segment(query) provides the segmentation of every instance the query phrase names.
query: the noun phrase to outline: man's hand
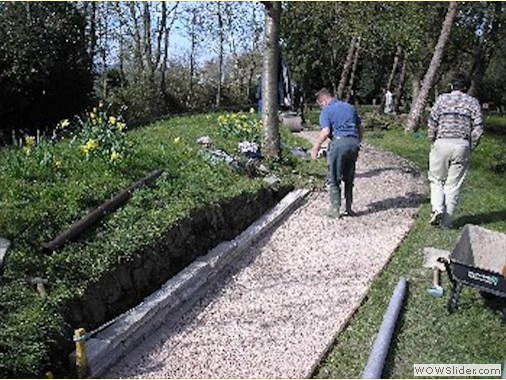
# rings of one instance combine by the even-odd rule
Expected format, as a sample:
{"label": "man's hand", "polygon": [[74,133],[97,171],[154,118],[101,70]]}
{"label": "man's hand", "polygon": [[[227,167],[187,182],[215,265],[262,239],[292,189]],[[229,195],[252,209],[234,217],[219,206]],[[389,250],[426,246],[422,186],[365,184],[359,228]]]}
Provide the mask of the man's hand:
{"label": "man's hand", "polygon": [[327,139],[330,135],[330,129],[329,127],[325,127],[321,129],[320,133],[316,142],[311,149],[311,155],[312,159],[316,159],[318,156],[319,150],[322,145]]}
{"label": "man's hand", "polygon": [[310,151],[311,157],[312,159],[316,159],[318,156],[319,151],[319,147],[317,146],[313,146]]}

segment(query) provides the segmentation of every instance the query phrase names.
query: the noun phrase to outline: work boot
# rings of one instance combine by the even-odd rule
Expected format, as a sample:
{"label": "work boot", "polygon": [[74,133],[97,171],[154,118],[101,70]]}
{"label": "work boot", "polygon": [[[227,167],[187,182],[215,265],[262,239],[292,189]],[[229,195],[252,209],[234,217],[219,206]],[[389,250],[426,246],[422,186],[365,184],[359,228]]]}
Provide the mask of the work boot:
{"label": "work boot", "polygon": [[329,191],[330,203],[330,207],[329,209],[325,209],[321,211],[321,215],[324,216],[332,218],[340,218],[340,209],[341,197],[340,190],[335,188],[331,188]]}
{"label": "work boot", "polygon": [[443,229],[449,229],[453,228],[453,222],[452,218],[449,214],[445,213],[444,212],[440,225]]}
{"label": "work boot", "polygon": [[430,225],[439,226],[440,226],[441,223],[443,219],[444,215],[442,212],[437,211],[433,211],[431,214],[429,222]]}
{"label": "work boot", "polygon": [[355,215],[352,209],[353,197],[353,186],[348,186],[350,185],[345,184],[345,211],[343,215],[346,216],[353,216]]}

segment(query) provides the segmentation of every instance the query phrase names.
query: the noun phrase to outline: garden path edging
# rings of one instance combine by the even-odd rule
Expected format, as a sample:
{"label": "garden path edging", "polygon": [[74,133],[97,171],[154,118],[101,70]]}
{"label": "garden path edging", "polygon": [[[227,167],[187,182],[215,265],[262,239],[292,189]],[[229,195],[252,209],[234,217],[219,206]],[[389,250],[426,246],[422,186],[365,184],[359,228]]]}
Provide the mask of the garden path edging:
{"label": "garden path edging", "polygon": [[[103,373],[128,350],[163,323],[171,323],[179,318],[199,297],[211,284],[224,267],[235,259],[245,249],[286,215],[297,207],[310,192],[305,189],[291,191],[273,208],[248,227],[245,231],[232,240],[221,243],[206,254],[198,258],[191,264],[165,283],[160,289],[149,296],[136,307],[121,315],[111,324],[104,328],[99,328],[96,336],[88,340],[86,344],[89,377],[98,377]],[[71,366],[75,361],[75,351],[70,356]]]}

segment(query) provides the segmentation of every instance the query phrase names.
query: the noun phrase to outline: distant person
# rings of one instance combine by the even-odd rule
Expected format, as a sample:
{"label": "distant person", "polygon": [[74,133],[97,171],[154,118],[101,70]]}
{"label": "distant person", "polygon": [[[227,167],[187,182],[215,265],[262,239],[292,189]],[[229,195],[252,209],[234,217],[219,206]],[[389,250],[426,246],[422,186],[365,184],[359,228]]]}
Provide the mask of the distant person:
{"label": "distant person", "polygon": [[341,217],[340,209],[341,203],[341,181],[344,181],[345,209],[344,215],[352,216],[353,190],[355,174],[355,168],[363,132],[361,121],[354,106],[346,102],[335,99],[328,90],[324,88],[317,93],[317,102],[322,111],[320,115],[320,126],[321,130],[318,139],[311,149],[311,157],[316,160],[320,147],[328,138],[332,138],[327,153],[329,184],[330,209],[324,211],[323,215],[333,218]]}
{"label": "distant person", "polygon": [[478,144],[483,132],[483,120],[480,105],[477,99],[466,94],[470,84],[469,80],[462,74],[457,74],[450,83],[451,92],[439,96],[432,109],[428,121],[428,137],[433,144],[430,152],[428,177],[430,185],[432,213],[429,224],[450,228],[452,224],[452,217],[457,207],[461,188],[468,169],[471,150],[475,149]]}
{"label": "distant person", "polygon": [[388,88],[385,93],[385,102],[384,113],[387,114],[392,114],[393,112],[393,94]]}

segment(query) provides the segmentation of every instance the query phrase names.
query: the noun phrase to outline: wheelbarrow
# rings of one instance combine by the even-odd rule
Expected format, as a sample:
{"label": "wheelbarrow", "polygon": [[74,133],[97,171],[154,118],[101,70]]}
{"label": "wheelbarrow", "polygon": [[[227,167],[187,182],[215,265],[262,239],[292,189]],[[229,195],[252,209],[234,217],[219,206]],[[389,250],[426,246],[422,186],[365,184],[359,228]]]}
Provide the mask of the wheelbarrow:
{"label": "wheelbarrow", "polygon": [[[482,296],[491,295],[506,299],[506,234],[488,230],[477,226],[468,224],[464,228],[451,253],[447,259],[442,257],[437,260],[444,264],[452,289],[447,307],[449,313],[453,313],[458,306],[459,297],[463,286],[468,286],[481,292]],[[502,309],[503,322],[506,322],[506,301]]]}

